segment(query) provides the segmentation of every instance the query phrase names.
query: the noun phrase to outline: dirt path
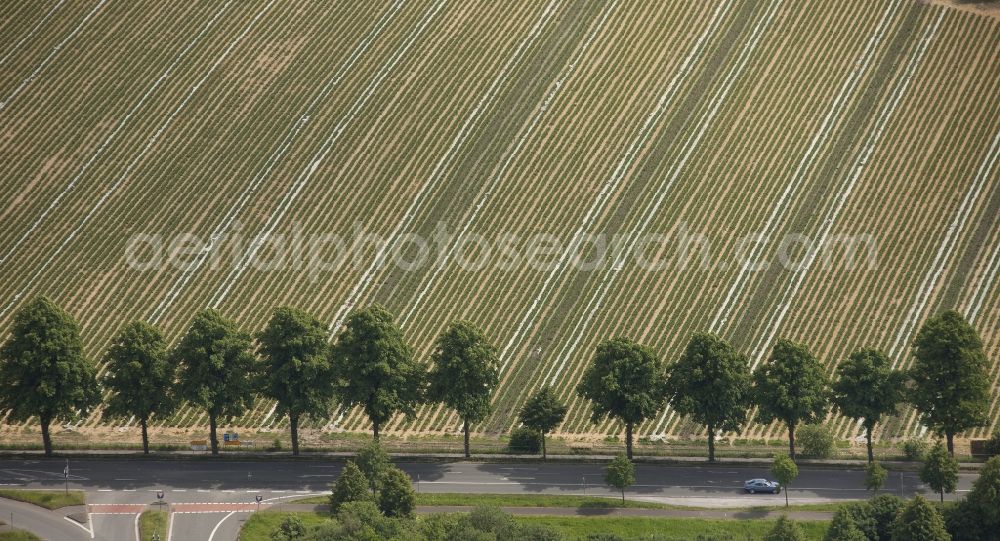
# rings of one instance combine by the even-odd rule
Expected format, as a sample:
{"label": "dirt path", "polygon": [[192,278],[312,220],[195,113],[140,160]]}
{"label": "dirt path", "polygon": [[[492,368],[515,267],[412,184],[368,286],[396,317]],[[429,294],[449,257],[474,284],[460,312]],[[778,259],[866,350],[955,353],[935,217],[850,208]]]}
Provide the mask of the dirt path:
{"label": "dirt path", "polygon": [[1000,20],[1000,1],[972,2],[966,2],[958,0],[917,0],[920,2],[934,5],[938,5],[967,12],[994,18]]}

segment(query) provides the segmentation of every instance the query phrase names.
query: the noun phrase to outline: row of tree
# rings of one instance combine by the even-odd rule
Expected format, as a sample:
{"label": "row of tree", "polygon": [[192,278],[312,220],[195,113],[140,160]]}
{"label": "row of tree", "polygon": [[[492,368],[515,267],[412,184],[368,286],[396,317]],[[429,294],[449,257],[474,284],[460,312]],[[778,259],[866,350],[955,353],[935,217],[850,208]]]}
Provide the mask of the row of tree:
{"label": "row of tree", "polygon": [[666,367],[651,350],[622,337],[601,344],[577,391],[591,402],[594,423],[609,414],[625,425],[627,456],[632,457],[633,427],[658,415],[664,404],[706,428],[710,460],[714,460],[717,433],[740,431],[750,420],[755,407],[758,422],[780,421],[787,426],[790,457],[795,458],[795,430],[800,425],[822,421],[833,406],[847,417],[858,420],[865,428],[869,461],[873,461],[872,434],[879,421],[895,413],[901,403],[908,402],[918,409],[922,424],[947,438],[948,452],[954,453],[954,435],[988,423],[989,387],[988,364],[978,333],[956,312],[950,310],[925,322],[913,343],[913,366],[907,371],[896,370],[886,354],[877,349],[858,349],[837,367],[835,378],[829,378],[822,364],[806,345],[783,339],[776,342],[767,361],[752,372],[747,357],[713,334],[695,333],[678,361]]}
{"label": "row of tree", "polygon": [[[208,414],[212,453],[218,453],[218,421],[239,416],[252,407],[255,395],[276,401],[275,416],[288,416],[293,454],[299,454],[298,424],[303,415],[328,416],[335,404],[343,408],[362,407],[377,439],[382,426],[397,414],[413,415],[420,404],[436,402],[456,411],[463,422],[465,453],[469,456],[469,428],[485,419],[491,409],[493,391],[499,382],[498,351],[482,330],[466,320],[451,323],[437,339],[427,365],[420,363],[387,309],[377,305],[350,314],[333,344],[329,342],[325,325],[313,316],[292,308],[277,308],[264,329],[253,337],[213,309],[198,312],[186,333],[171,348],[157,327],[138,320],[121,329],[104,355],[104,416],[134,420],[141,426],[144,452],[148,452],[147,424],[153,416],[167,416],[184,400]],[[611,416],[624,426],[627,458],[632,459],[634,427],[658,415],[667,406],[707,428],[709,459],[714,460],[716,434],[742,430],[755,408],[758,422],[782,421],[788,428],[790,457],[795,458],[795,429],[802,424],[821,421],[833,405],[846,416],[860,420],[867,432],[869,461],[874,459],[871,438],[875,426],[904,400],[916,406],[925,425],[946,437],[952,454],[954,435],[987,422],[988,391],[987,362],[979,335],[957,312],[948,311],[924,323],[913,345],[914,364],[908,372],[896,371],[885,353],[874,349],[857,350],[838,366],[835,380],[831,382],[819,360],[802,344],[780,339],[761,368],[752,372],[747,357],[713,334],[695,333],[679,359],[668,366],[650,349],[622,336],[600,343],[576,390],[590,402],[593,423]],[[16,312],[11,334],[0,349],[0,409],[8,409],[11,422],[39,418],[46,454],[52,451],[49,426],[56,419],[82,415],[101,403],[102,394],[94,366],[85,359],[78,326],[70,315],[42,296]],[[550,387],[541,387],[518,412],[522,424],[541,433],[544,456],[544,437],[563,422],[567,409]]]}

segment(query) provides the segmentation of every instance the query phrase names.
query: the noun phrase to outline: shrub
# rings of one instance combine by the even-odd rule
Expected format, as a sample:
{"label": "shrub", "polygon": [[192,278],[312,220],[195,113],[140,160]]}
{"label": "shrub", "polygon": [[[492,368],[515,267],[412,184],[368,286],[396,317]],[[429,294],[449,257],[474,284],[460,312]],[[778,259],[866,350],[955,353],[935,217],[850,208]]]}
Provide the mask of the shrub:
{"label": "shrub", "polygon": [[801,446],[802,456],[810,458],[817,458],[822,459],[832,457],[834,450],[834,438],[831,432],[827,428],[822,425],[816,424],[809,424],[804,426],[797,432],[797,440]]}
{"label": "shrub", "polygon": [[523,427],[512,430],[508,446],[511,453],[516,454],[539,454],[541,450],[541,433],[535,430]]}
{"label": "shrub", "polygon": [[871,537],[870,539],[881,541],[890,541],[892,529],[892,525],[897,515],[904,504],[904,501],[895,495],[887,494],[882,494],[870,499],[867,504],[871,510],[871,515],[875,523],[876,537]]}
{"label": "shrub", "polygon": [[784,516],[781,516],[775,523],[771,530],[764,537],[764,541],[804,541],[805,537],[798,525]]}
{"label": "shrub", "polygon": [[306,531],[304,526],[299,518],[293,515],[288,515],[271,533],[271,541],[295,541],[301,539],[305,536]]}
{"label": "shrub", "polygon": [[378,499],[379,508],[388,517],[398,517],[409,518],[413,516],[413,512],[416,506],[416,499],[414,490],[409,476],[397,467],[391,467],[384,474],[379,492]]}
{"label": "shrub", "polygon": [[906,461],[924,461],[928,449],[928,445],[926,441],[917,439],[910,439],[903,443],[903,450]]}
{"label": "shrub", "polygon": [[345,465],[333,488],[330,498],[330,508],[332,513],[336,514],[344,503],[362,501],[371,501],[373,498],[369,490],[369,485],[368,481],[357,465],[352,461],[348,461]]}
{"label": "shrub", "polygon": [[846,507],[842,507],[835,515],[824,537],[824,541],[867,541],[868,537],[860,530]]}
{"label": "shrub", "polygon": [[937,509],[917,494],[901,511],[894,522],[892,538],[893,541],[950,541],[951,537],[946,531],[943,519]]}
{"label": "shrub", "polygon": [[1000,456],[1000,427],[999,425],[990,438],[986,441],[985,448],[986,452],[991,456]]}

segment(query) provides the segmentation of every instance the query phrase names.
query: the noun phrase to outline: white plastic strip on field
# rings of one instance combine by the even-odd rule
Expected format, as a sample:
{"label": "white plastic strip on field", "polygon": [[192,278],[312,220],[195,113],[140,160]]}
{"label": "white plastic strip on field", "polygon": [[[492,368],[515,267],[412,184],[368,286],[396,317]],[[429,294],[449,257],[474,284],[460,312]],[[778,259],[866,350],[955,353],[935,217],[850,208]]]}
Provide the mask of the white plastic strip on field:
{"label": "white plastic strip on field", "polygon": [[677,94],[678,87],[688,76],[694,63],[703,53],[707,40],[715,31],[719,24],[731,7],[731,3],[727,1],[718,5],[708,26],[700,36],[655,106],[646,119],[638,134],[611,175],[605,182],[597,196],[587,211],[567,248],[561,255],[557,263],[550,272],[514,334],[501,353],[501,373],[505,370],[510,360],[509,352],[521,340],[522,336],[535,321],[539,309],[551,292],[550,288],[554,280],[561,274],[567,260],[576,249],[586,233],[618,187],[640,152],[654,132],[665,111],[669,108]]}
{"label": "white plastic strip on field", "polygon": [[66,186],[41,213],[32,224],[17,240],[0,259],[0,265],[4,264],[53,211],[59,206],[63,198],[73,190],[77,183],[95,162],[114,141],[125,126],[167,78],[171,76],[172,72],[217,21],[233,1],[229,0],[221,8],[206,24],[201,30],[174,59],[168,67],[153,84],[125,115],[120,119],[117,125],[90,157]]}
{"label": "white plastic strip on field", "polygon": [[219,287],[208,306],[217,308],[225,298],[278,225],[340,137],[384,81],[388,77],[405,54],[423,33],[430,22],[444,6],[447,0],[439,0],[425,13],[415,29],[411,31],[403,43],[381,67],[358,98],[341,118],[293,184],[283,197],[281,201],[269,217],[264,229],[255,237],[248,250]]}
{"label": "white plastic strip on field", "polygon": [[2,111],[29,83],[34,80],[49,63],[53,60],[69,41],[73,39],[86,25],[92,17],[108,0],[100,0],[85,16],[73,30],[59,42],[34,70],[26,77],[21,82],[3,101],[0,101],[0,111]]}
{"label": "white plastic strip on field", "polygon": [[[340,307],[329,327],[329,332],[331,337],[338,331],[349,311],[353,309],[361,293],[369,284],[383,264],[386,256],[394,245],[403,229],[410,226],[423,203],[424,195],[430,192],[444,174],[444,169],[453,159],[457,150],[464,144],[473,128],[487,108],[496,98],[502,84],[509,79],[511,70],[520,62],[524,54],[537,39],[560,5],[560,1],[552,0],[546,7],[537,21],[502,68],[461,128],[446,152],[438,162],[427,181],[415,196],[403,218],[389,235],[389,240],[383,244],[372,263],[352,290],[345,301]],[[342,421],[347,412],[341,409],[332,424],[337,425]]]}
{"label": "white plastic strip on field", "polygon": [[[892,15],[899,7],[900,1],[888,4],[876,31],[870,37],[862,54],[856,61],[852,70],[844,82],[831,107],[811,140],[792,177],[764,225],[763,238],[770,238],[784,217],[789,203],[794,200],[809,170],[816,162],[817,153],[832,133],[844,111],[850,97],[858,86],[874,57],[874,53],[883,39]],[[759,259],[765,243],[755,243],[752,252],[731,285],[710,326],[710,332],[718,332],[727,324],[738,298],[744,293],[746,281],[755,262]]]}
{"label": "white plastic strip on field", "polygon": [[772,3],[755,26],[749,38],[745,43],[736,61],[724,78],[722,84],[713,97],[709,108],[698,121],[698,130],[689,137],[681,151],[680,157],[672,166],[657,189],[656,195],[647,205],[640,221],[629,235],[627,243],[615,262],[591,297],[584,312],[585,316],[577,323],[571,335],[576,337],[565,346],[558,356],[559,362],[552,365],[546,377],[551,385],[555,385],[567,362],[572,357],[582,338],[585,330],[601,307],[611,287],[624,265],[625,261],[649,226],[658,215],[664,201],[697,149],[704,135],[713,124],[716,116],[745,69],[749,61],[783,3],[779,0]]}
{"label": "white plastic strip on field", "polygon": [[1000,130],[998,130],[986,155],[950,224],[935,256],[934,260],[917,293],[917,297],[901,327],[889,353],[893,359],[893,369],[900,363],[899,353],[901,348],[916,327],[932,294],[936,290],[939,279],[951,257],[958,240],[961,236],[968,219],[980,196],[1000,153]]}
{"label": "white plastic strip on field", "polygon": [[[534,117],[520,135],[514,147],[502,162],[499,168],[490,180],[485,191],[468,217],[456,239],[461,239],[467,234],[469,229],[477,219],[480,211],[484,208],[492,194],[498,187],[500,182],[540,121],[551,108],[556,98],[568,80],[573,74],[582,58],[589,49],[594,39],[603,28],[610,14],[617,6],[619,0],[614,0],[607,5],[597,25],[578,50],[576,55],[566,67],[544,99]],[[457,240],[448,246],[436,271],[431,273],[425,284],[400,320],[401,326],[405,326],[414,314],[429,290],[433,288],[458,246]]]}
{"label": "white plastic strip on field", "polygon": [[65,0],[59,0],[32,28],[29,32],[28,32],[9,49],[0,60],[0,66],[6,63],[9,58],[21,48],[26,41],[32,37],[65,2]]}
{"label": "white plastic strip on field", "polygon": [[[939,279],[951,258],[965,227],[966,223],[982,192],[1000,155],[1000,130],[998,130],[991,145],[949,227],[936,255],[935,259],[918,291],[916,300],[902,325],[890,352],[890,356],[893,360],[892,368],[901,366],[902,355],[900,351],[915,331],[922,317],[933,292],[937,289]],[[909,430],[912,424],[917,418],[916,412],[912,411],[908,416],[905,428]],[[919,433],[921,437],[926,433],[927,428],[922,426]]]}
{"label": "white plastic strip on field", "polygon": [[[518,136],[515,145],[504,159],[488,183],[481,197],[466,220],[455,241],[449,245],[436,271],[431,273],[423,287],[400,320],[401,328],[405,326],[421,304],[424,297],[437,283],[437,279],[443,275],[443,270],[447,265],[458,246],[457,239],[463,238],[478,217],[480,212],[486,205],[492,193],[498,189],[501,180],[514,160],[518,156],[534,130],[553,105],[560,91],[566,86],[569,79],[590,49],[593,42],[603,30],[611,14],[618,7],[618,0],[614,0],[605,5],[596,25],[577,49],[571,60],[564,68],[541,103],[535,115]],[[433,423],[437,415],[427,421]]]}
{"label": "white plastic strip on field", "polygon": [[795,278],[788,286],[783,294],[777,310],[766,326],[767,332],[760,338],[753,351],[753,369],[760,363],[766,352],[766,348],[780,328],[796,296],[819,252],[825,244],[834,224],[838,219],[858,180],[865,170],[866,165],[883,135],[887,124],[907,89],[929,45],[934,38],[944,17],[945,11],[941,9],[941,13],[933,25],[929,25],[915,53],[910,60],[904,76],[899,82],[891,98],[882,110],[875,127],[856,159],[850,175],[837,195],[835,204],[827,213],[822,223],[818,240],[809,249],[801,267],[796,272]]}
{"label": "white plastic strip on field", "polygon": [[917,49],[907,65],[905,74],[898,83],[891,97],[879,115],[876,125],[858,156],[848,179],[837,195],[835,204],[827,213],[821,226],[818,241],[811,245],[800,268],[796,270],[795,278],[788,286],[783,294],[777,310],[765,326],[767,330],[757,343],[752,353],[754,369],[760,363],[766,352],[766,348],[777,333],[789,311],[790,307],[814,262],[819,252],[825,244],[834,224],[838,219],[859,178],[865,170],[866,165],[883,135],[887,124],[907,89],[929,45],[934,38],[944,17],[944,9],[933,24],[928,26]]}
{"label": "white plastic strip on field", "polygon": [[495,100],[502,85],[510,78],[511,72],[520,62],[527,51],[534,43],[551,20],[554,13],[558,10],[561,0],[551,0],[532,29],[519,45],[470,114],[445,153],[440,159],[427,180],[420,188],[401,219],[381,246],[374,259],[350,292],[338,310],[329,328],[330,335],[337,333],[346,316],[354,307],[363,291],[367,289],[384,263],[386,257],[395,246],[401,233],[412,225],[413,221],[425,203],[425,196],[431,193],[445,174],[446,169],[454,159],[458,150],[464,145],[473,129],[478,123],[484,113]]}
{"label": "white plastic strip on field", "polygon": [[972,297],[971,303],[968,308],[967,317],[970,323],[974,323],[991,288],[996,281],[998,270],[1000,270],[1000,242],[998,242],[991,256],[990,260],[984,273],[984,277],[980,282],[975,292]]}
{"label": "white plastic strip on field", "polygon": [[263,167],[253,178],[213,231],[207,246],[184,270],[170,288],[162,301],[153,313],[151,322],[156,323],[170,308],[183,290],[208,258],[218,241],[224,237],[259,187],[285,155],[303,128],[309,121],[317,106],[328,98],[329,94],[342,80],[382,33],[404,4],[404,0],[397,0],[381,17],[373,28],[355,48],[307,105],[297,119],[289,128],[283,140],[268,158]]}
{"label": "white plastic strip on field", "polygon": [[248,34],[268,10],[272,7],[276,0],[270,0],[254,17],[237,37],[232,40],[224,51],[215,61],[205,73],[189,90],[187,94],[166,119],[154,135],[150,137],[145,146],[131,161],[116,181],[107,189],[75,228],[69,233],[38,270],[32,275],[28,281],[0,313],[0,320],[28,292],[38,278],[46,271],[52,263],[86,226],[108,199],[119,187],[148,152],[156,143],[172,122],[180,113],[200,88],[232,51]]}

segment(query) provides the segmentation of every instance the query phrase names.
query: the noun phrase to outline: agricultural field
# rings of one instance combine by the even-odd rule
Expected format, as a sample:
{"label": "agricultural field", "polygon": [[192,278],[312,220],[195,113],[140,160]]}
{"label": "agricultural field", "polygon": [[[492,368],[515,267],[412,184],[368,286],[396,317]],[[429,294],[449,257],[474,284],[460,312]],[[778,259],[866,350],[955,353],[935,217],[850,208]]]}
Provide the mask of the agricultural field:
{"label": "agricultural field", "polygon": [[[134,318],[152,321],[176,340],[199,309],[212,306],[255,332],[280,304],[300,307],[330,323],[331,340],[351,309],[381,302],[395,314],[421,359],[427,359],[435,336],[453,319],[469,319],[484,328],[501,350],[502,378],[491,416],[475,429],[481,437],[505,433],[516,424],[516,411],[537,386],[551,383],[571,407],[558,435],[570,441],[597,441],[620,430],[611,421],[595,424],[574,389],[599,340],[619,335],[632,337],[672,361],[694,331],[715,331],[760,363],[778,336],[807,342],[832,370],[855,348],[874,345],[887,351],[899,368],[910,365],[909,342],[924,319],[945,309],[956,308],[978,327],[991,360],[993,425],[1000,408],[1000,13],[911,0],[820,2],[729,0],[657,2],[550,0],[508,3],[469,0],[338,2],[275,0],[172,2],[97,0],[40,0],[9,3],[0,9],[0,333],[5,337],[14,311],[34,295],[48,295],[79,319],[88,355],[98,364],[114,333]],[[402,437],[456,433],[461,425],[453,412],[428,405],[412,419],[397,418],[384,432]],[[637,430],[642,438],[702,437],[701,429],[668,411]],[[305,432],[366,432],[368,420],[356,409],[306,421]],[[287,423],[262,399],[232,427],[280,431]],[[904,409],[879,430],[882,441],[927,435],[911,410]],[[203,427],[204,413],[187,407],[155,424],[162,429]],[[78,432],[112,430],[97,411],[73,425]],[[861,435],[855,423],[832,415],[827,421],[844,440]],[[781,426],[752,424],[742,438],[781,438]],[[994,425],[965,435],[982,438]]]}

